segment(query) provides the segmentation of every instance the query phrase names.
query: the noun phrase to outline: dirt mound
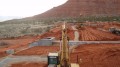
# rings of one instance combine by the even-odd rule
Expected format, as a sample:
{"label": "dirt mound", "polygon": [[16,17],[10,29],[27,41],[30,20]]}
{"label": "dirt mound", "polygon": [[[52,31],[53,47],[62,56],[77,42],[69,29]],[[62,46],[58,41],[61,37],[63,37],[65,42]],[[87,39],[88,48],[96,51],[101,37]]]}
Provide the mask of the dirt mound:
{"label": "dirt mound", "polygon": [[33,47],[26,50],[21,51],[13,55],[46,55],[50,52],[55,52],[59,51],[59,46],[35,46],[37,47]]}
{"label": "dirt mound", "polygon": [[32,63],[24,62],[22,63],[12,64],[11,67],[47,67],[47,63],[42,63],[44,62],[39,63],[41,62],[36,63]]}
{"label": "dirt mound", "polygon": [[3,51],[0,51],[0,58],[6,56],[8,55]]}
{"label": "dirt mound", "polygon": [[[48,32],[47,32],[40,36],[42,38],[51,37],[55,37],[56,40],[60,40],[61,36],[62,36],[62,32],[60,31],[62,31],[61,27],[56,27],[58,28],[54,28]],[[71,41],[72,40],[74,39],[74,32],[71,28],[70,25],[67,29],[67,32],[68,36],[71,36],[69,37]]]}
{"label": "dirt mound", "polygon": [[[89,45],[83,45],[79,46],[76,48],[75,49],[73,53],[71,55],[72,58],[71,59],[72,62],[78,62],[81,66],[82,67],[119,67],[120,65],[120,57],[119,59],[120,55],[120,44],[91,44]],[[77,58],[78,56],[78,60]],[[81,58],[81,62],[80,60]]]}

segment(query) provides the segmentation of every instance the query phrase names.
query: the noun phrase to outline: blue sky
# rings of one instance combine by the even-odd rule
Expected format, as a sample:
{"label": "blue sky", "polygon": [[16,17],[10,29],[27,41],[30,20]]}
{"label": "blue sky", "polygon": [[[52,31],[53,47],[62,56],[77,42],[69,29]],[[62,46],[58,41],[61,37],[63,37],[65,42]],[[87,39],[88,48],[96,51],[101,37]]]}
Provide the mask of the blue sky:
{"label": "blue sky", "polygon": [[44,12],[54,7],[62,4],[66,2],[68,0],[0,0],[0,16],[13,16],[26,17],[36,15]]}

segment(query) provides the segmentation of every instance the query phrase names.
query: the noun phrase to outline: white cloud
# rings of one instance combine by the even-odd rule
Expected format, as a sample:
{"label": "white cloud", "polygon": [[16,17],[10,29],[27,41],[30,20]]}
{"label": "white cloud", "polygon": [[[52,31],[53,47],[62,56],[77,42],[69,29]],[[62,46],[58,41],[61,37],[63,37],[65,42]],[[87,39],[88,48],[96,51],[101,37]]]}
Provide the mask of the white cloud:
{"label": "white cloud", "polygon": [[0,16],[24,16],[22,17],[37,15],[35,14],[39,14],[52,8],[53,7],[57,6],[66,2],[68,0],[0,0]]}

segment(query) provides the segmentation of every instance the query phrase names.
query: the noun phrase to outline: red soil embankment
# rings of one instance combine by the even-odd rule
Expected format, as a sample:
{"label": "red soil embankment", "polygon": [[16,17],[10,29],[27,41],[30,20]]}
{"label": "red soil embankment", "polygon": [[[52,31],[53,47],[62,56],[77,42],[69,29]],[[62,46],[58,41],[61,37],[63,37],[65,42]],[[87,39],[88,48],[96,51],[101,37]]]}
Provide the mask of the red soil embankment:
{"label": "red soil embankment", "polygon": [[[62,35],[62,31],[61,27],[56,27],[58,28],[55,28],[51,30],[50,31],[45,33],[41,35],[41,38],[51,37],[55,37],[56,40],[60,40],[60,39]],[[73,40],[74,38],[74,32],[71,28],[70,25],[67,29],[67,33],[70,40]]]}
{"label": "red soil embankment", "polygon": [[59,46],[35,46],[37,47],[33,47],[26,50],[21,51],[13,55],[46,55],[50,52],[55,52],[59,51]]}
{"label": "red soil embankment", "polygon": [[8,55],[4,52],[6,51],[1,51],[0,54],[0,58],[5,57],[3,56],[7,56]]}
{"label": "red soil embankment", "polygon": [[[77,60],[78,60],[78,64],[79,63],[81,67],[120,67],[120,44],[91,44],[87,45],[81,45],[76,48],[75,49],[73,53],[71,55],[71,61],[73,62],[77,62]],[[76,58],[78,57],[78,59]],[[80,60],[81,58],[81,62]]]}

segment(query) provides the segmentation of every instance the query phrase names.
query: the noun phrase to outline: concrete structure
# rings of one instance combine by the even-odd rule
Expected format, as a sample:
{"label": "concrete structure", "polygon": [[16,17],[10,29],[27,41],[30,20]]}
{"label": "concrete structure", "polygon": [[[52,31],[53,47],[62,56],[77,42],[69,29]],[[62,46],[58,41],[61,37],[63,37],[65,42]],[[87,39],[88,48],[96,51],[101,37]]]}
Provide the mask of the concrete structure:
{"label": "concrete structure", "polygon": [[6,54],[14,54],[15,53],[14,49],[8,49],[10,50],[6,50]]}
{"label": "concrete structure", "polygon": [[[120,41],[69,41],[69,45],[75,45],[88,44],[104,44],[102,43],[107,44],[120,44]],[[60,41],[53,41],[53,44],[60,44]]]}
{"label": "concrete structure", "polygon": [[54,40],[55,40],[55,37],[48,37],[43,39],[42,39],[35,42],[31,43],[29,47],[40,46],[47,46],[52,45]]}

